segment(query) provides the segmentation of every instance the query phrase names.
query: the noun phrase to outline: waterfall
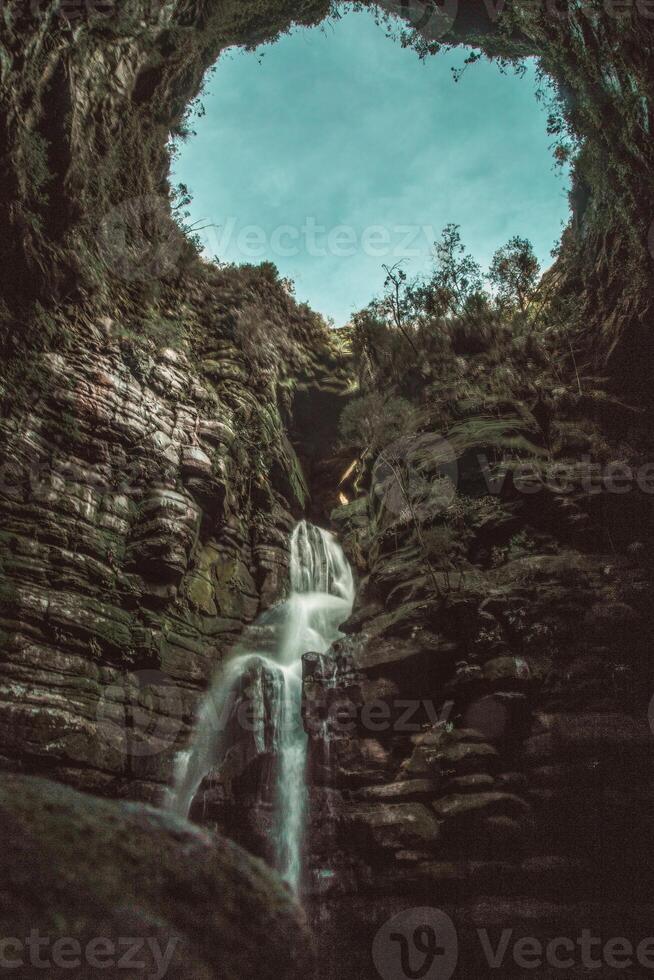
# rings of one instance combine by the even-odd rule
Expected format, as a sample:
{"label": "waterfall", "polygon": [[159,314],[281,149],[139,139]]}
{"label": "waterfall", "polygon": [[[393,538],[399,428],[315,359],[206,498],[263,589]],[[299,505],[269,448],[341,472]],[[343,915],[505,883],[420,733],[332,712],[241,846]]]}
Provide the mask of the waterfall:
{"label": "waterfall", "polygon": [[[271,753],[276,762],[275,849],[277,869],[297,894],[301,882],[303,837],[306,811],[306,760],[307,738],[302,722],[302,655],[308,652],[324,653],[340,635],[339,627],[350,614],[354,597],[353,574],[340,546],[331,533],[302,521],[295,528],[290,539],[290,596],[284,603],[262,615],[232,658],[219,671],[201,707],[194,739],[189,749],[177,757],[170,807],[186,817],[203,778],[214,771],[227,783],[234,768],[248,763],[247,754]],[[251,709],[247,721],[247,739],[242,739],[243,720],[239,712],[241,694],[248,689]],[[267,630],[272,632],[272,641],[262,651],[253,638]]]}

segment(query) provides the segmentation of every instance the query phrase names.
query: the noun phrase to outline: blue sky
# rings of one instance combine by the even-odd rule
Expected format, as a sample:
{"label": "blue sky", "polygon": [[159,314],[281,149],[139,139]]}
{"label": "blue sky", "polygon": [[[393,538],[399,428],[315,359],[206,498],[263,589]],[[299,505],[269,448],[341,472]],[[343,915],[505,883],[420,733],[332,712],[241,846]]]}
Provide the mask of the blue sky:
{"label": "blue sky", "polygon": [[452,81],[451,66],[461,66],[466,51],[444,52],[423,62],[388,38],[367,13],[360,12],[315,29],[302,29],[252,54],[235,49],[222,56],[202,98],[206,114],[193,124],[198,133],[182,145],[173,169],[173,180],[187,183],[192,193],[191,220],[208,227],[201,233],[207,254],[231,262],[274,260],[282,275],[295,280],[297,296],[340,326],[382,289],[384,275],[381,266],[401,260],[408,275],[428,271],[433,242],[447,222],[459,223],[465,243],[485,268],[495,249],[517,233],[530,239],[544,266],[568,216],[567,177],[554,169],[545,123],[545,108],[535,101],[535,70],[531,65],[525,77],[502,73],[485,60],[469,68],[459,83]]}

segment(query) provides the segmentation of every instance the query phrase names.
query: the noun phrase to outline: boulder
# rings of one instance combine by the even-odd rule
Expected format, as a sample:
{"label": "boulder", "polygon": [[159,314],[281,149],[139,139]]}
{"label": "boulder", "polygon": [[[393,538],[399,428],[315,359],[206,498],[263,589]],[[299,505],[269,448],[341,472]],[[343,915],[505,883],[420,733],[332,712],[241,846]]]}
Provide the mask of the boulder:
{"label": "boulder", "polygon": [[172,815],[144,804],[108,802],[42,779],[13,775],[0,776],[1,881],[0,926],[5,964],[14,963],[14,974],[24,980],[41,977],[161,978],[167,976],[180,980],[240,980],[244,978],[304,978],[312,973],[312,956],[301,910],[273,872],[233,844]]}

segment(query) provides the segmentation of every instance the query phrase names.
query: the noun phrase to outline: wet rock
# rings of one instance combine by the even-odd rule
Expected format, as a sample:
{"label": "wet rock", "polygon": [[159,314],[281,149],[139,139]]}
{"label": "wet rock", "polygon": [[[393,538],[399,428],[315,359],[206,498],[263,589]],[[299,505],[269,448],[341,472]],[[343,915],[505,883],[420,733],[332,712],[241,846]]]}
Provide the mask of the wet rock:
{"label": "wet rock", "polygon": [[443,776],[451,777],[480,772],[493,772],[497,768],[499,757],[496,749],[491,745],[483,741],[484,737],[482,733],[468,730],[448,731],[442,726],[437,726],[414,739],[415,748],[412,753],[402,764],[401,771],[405,778],[413,778],[424,777],[439,778]]}
{"label": "wet rock", "polygon": [[465,819],[478,814],[485,816],[510,815],[522,815],[529,812],[530,808],[528,803],[524,799],[511,794],[496,792],[478,793],[455,794],[441,798],[433,803],[433,808],[440,819],[447,820],[454,820]]}
{"label": "wet rock", "polygon": [[365,801],[396,802],[405,801],[414,801],[433,798],[436,794],[439,785],[435,780],[423,779],[409,779],[404,781],[379,786],[367,787],[357,791],[354,795],[355,799]]}
{"label": "wet rock", "polygon": [[342,815],[342,833],[347,836],[352,835],[364,849],[372,848],[393,849],[415,849],[425,845],[436,846],[440,837],[440,828],[437,820],[427,807],[417,803],[358,805],[346,808]]}

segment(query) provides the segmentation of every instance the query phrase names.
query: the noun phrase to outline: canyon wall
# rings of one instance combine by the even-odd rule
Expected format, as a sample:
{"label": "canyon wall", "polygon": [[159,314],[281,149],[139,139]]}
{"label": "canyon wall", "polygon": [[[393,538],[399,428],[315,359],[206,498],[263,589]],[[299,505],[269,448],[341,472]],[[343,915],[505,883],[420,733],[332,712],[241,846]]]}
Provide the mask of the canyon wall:
{"label": "canyon wall", "polygon": [[[309,501],[302,470],[284,428],[294,398],[312,390],[337,399],[348,378],[319,319],[298,307],[275,278],[256,269],[224,272],[201,266],[152,318],[144,337],[142,322],[74,314],[60,326],[68,338],[65,349],[35,354],[31,390],[4,390],[11,407],[1,424],[4,452],[0,542],[2,558],[1,608],[3,651],[0,673],[0,752],[4,766],[48,775],[96,792],[158,800],[169,781],[175,748],[186,743],[198,698],[223,655],[258,612],[279,597],[286,587],[288,532]],[[161,330],[173,346],[161,346]],[[257,316],[256,338],[250,318]]]}
{"label": "canyon wall", "polygon": [[[582,934],[629,937],[635,947],[650,933],[652,754],[651,714],[653,618],[651,415],[594,390],[579,391],[575,377],[555,377],[540,338],[533,338],[532,358],[523,362],[516,342],[463,358],[422,390],[419,403],[437,424],[389,444],[359,467],[360,493],[331,516],[360,579],[357,602],[344,637],[327,656],[304,658],[305,717],[310,740],[309,902],[321,948],[322,976],[376,977],[372,949],[383,922],[408,909],[435,907],[448,913],[459,931],[459,976],[493,976],[476,933],[485,928],[496,944],[504,929],[543,941]],[[526,975],[509,954],[500,975]],[[578,961],[565,976],[587,976]],[[530,455],[524,438],[547,451]],[[392,943],[385,943],[386,964],[393,962]],[[595,975],[615,977],[605,962]]]}
{"label": "canyon wall", "polygon": [[[569,340],[575,362],[556,368],[545,338],[530,349],[466,356],[419,392],[437,434],[475,416],[518,417],[549,458],[572,466],[569,492],[526,492],[515,472],[516,454],[469,434],[444,465],[438,444],[417,469],[426,493],[417,522],[407,513],[387,466],[362,466],[348,503],[330,517],[343,458],[334,461],[335,421],[350,384],[349,361],[316,317],[295,303],[271,270],[215,269],[199,260],[171,222],[167,140],[221,49],[271,40],[292,22],[319,23],[328,4],[126,3],[75,11],[65,5],[5,3],[0,41],[0,287],[3,355],[0,513],[0,763],[5,768],[40,774],[101,794],[160,801],[210,675],[247,623],[285,589],[288,530],[302,512],[333,521],[360,579],[359,600],[344,641],[331,658],[305,658],[307,724],[341,702],[347,715],[311,731],[310,901],[325,976],[371,975],[370,948],[376,931],[389,914],[411,905],[442,905],[464,930],[505,925],[539,935],[577,932],[583,925],[640,939],[647,934],[651,748],[647,713],[651,690],[651,493],[633,481],[626,492],[588,483],[578,462],[589,452],[606,467],[627,464],[640,473],[650,454],[652,142],[652,21],[636,4],[618,18],[600,2],[559,6],[509,3],[499,19],[482,3],[463,4],[439,38],[409,33],[409,44],[477,42],[499,59],[534,53],[563,88],[568,123],[585,143],[575,170],[574,213],[555,272],[553,292],[572,303]],[[478,455],[508,468],[496,490],[490,490]],[[438,496],[454,466],[458,504]],[[425,446],[404,446],[401,465],[416,469],[412,454]],[[484,975],[473,956],[466,975]]]}

